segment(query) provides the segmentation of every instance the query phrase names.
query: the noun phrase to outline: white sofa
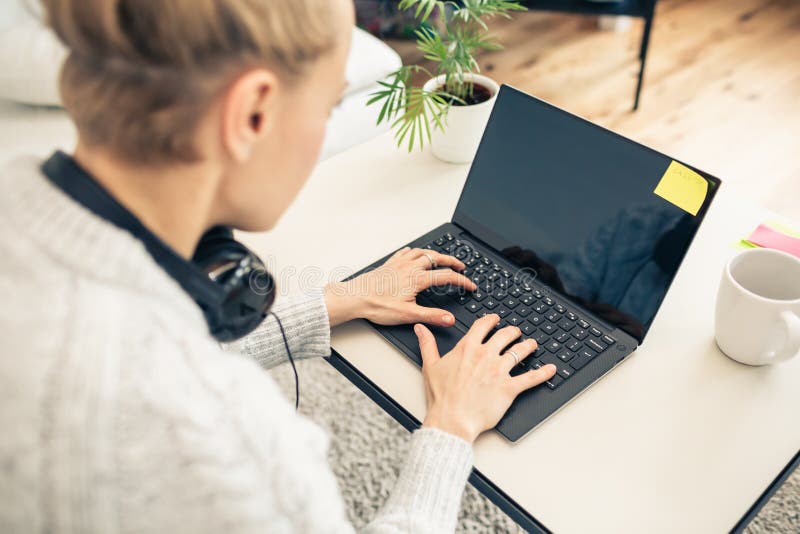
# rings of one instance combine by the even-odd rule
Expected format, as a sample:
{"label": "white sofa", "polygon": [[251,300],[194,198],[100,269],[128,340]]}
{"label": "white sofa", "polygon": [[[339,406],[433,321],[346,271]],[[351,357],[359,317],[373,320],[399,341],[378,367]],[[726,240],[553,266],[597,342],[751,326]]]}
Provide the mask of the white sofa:
{"label": "white sofa", "polygon": [[[60,65],[66,53],[55,37],[23,3],[36,4],[27,0],[0,0],[0,164],[21,153],[46,156],[56,148],[70,149],[74,146],[75,134],[69,120],[59,106],[57,79]],[[386,131],[386,125],[376,126],[377,109],[365,107],[369,94],[376,89],[376,83],[401,66],[401,58],[384,43],[359,29],[354,29],[353,44],[347,67],[348,88],[342,103],[332,114],[321,157],[326,158]]]}

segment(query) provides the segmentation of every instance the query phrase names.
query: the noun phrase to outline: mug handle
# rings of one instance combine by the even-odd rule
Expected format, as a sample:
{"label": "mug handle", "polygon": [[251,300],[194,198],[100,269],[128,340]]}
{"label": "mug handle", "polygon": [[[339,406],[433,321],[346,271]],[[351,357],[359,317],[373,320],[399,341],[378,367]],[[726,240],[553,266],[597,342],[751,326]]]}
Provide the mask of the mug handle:
{"label": "mug handle", "polygon": [[800,318],[789,310],[784,310],[780,315],[784,327],[786,331],[787,341],[781,350],[775,352],[770,363],[778,363],[789,359],[796,355],[800,349]]}

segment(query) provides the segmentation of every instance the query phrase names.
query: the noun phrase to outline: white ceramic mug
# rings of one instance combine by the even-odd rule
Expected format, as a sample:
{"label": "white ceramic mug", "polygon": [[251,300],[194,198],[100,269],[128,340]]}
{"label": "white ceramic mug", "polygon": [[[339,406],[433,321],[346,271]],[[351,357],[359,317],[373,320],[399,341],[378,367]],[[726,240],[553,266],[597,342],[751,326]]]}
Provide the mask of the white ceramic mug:
{"label": "white ceramic mug", "polygon": [[762,365],[780,362],[792,358],[800,351],[800,259],[784,252],[770,249],[759,248],[745,251],[730,260],[724,270],[717,297],[715,324],[715,335],[718,346],[726,355],[739,362],[750,365]]}

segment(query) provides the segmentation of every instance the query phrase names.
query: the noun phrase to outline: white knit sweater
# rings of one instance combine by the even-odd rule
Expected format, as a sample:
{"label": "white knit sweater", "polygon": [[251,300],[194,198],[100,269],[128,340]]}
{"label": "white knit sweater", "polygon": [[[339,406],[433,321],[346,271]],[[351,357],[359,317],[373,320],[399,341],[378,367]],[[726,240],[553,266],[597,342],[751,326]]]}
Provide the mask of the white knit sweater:
{"label": "white knit sweater", "polygon": [[[49,183],[39,171],[41,160],[20,159],[0,173],[0,494],[0,532],[97,533],[162,533],[351,532],[336,482],[327,463],[328,438],[318,426],[297,414],[270,378],[252,359],[267,367],[284,361],[286,351],[273,323],[268,322],[242,344],[246,355],[224,352],[209,335],[201,310],[151,258],[143,246],[126,232],[96,217]],[[462,492],[471,467],[472,453],[467,442],[431,428],[414,432],[408,458],[391,497],[365,530],[372,532],[453,532]],[[329,324],[323,299],[319,294],[279,303],[277,310],[286,328],[293,354],[303,359],[329,353]]]}

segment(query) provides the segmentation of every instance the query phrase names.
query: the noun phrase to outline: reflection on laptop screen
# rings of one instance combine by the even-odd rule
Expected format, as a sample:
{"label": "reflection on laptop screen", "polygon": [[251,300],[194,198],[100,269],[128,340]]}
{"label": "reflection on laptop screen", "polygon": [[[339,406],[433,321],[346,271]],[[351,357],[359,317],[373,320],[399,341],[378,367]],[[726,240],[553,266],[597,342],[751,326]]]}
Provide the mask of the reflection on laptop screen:
{"label": "reflection on laptop screen", "polygon": [[504,85],[499,96],[454,216],[453,220],[521,266],[535,271],[538,280],[565,294],[613,326],[619,326],[641,342],[656,313],[719,183],[703,174],[709,189],[696,216],[654,193],[673,159],[601,128]]}

